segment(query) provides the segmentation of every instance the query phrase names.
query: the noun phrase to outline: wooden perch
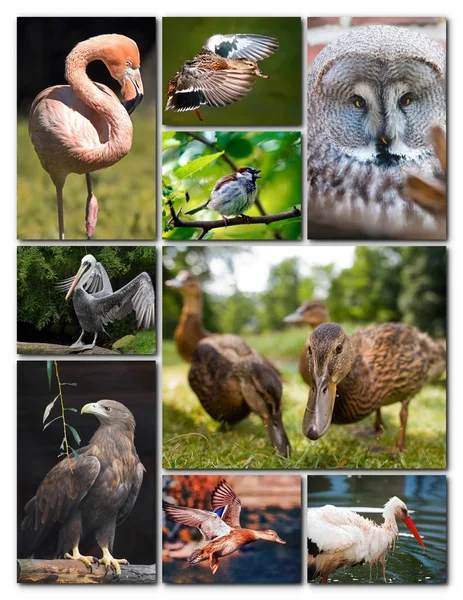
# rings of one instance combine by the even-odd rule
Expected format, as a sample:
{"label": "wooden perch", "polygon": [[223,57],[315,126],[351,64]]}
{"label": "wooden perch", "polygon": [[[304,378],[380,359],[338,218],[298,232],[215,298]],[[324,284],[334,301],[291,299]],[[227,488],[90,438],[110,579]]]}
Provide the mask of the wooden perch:
{"label": "wooden perch", "polygon": [[20,354],[43,355],[67,355],[71,354],[106,355],[120,355],[119,352],[96,346],[90,350],[86,350],[78,353],[71,351],[70,347],[56,344],[39,343],[17,342],[17,353]]}
{"label": "wooden perch", "polygon": [[76,560],[52,560],[30,559],[17,559],[17,583],[24,583],[90,584],[151,584],[156,582],[156,565],[121,565],[121,576],[116,578],[112,569],[106,570],[106,567],[93,565],[92,572],[81,562]]}
{"label": "wooden perch", "polygon": [[176,213],[172,201],[168,201],[171,217],[169,223],[177,227],[185,227],[202,229],[201,234],[196,238],[200,240],[211,230],[230,226],[256,224],[267,224],[301,216],[301,211],[295,207],[285,212],[275,214],[258,216],[250,216],[244,215],[231,218],[224,218],[212,221],[206,221],[184,220],[180,219],[181,209]]}

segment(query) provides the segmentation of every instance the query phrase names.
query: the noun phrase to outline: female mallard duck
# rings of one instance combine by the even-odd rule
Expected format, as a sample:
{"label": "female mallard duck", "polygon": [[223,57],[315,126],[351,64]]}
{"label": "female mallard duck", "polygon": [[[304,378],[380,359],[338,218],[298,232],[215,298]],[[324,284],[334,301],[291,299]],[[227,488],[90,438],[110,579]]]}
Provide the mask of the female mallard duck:
{"label": "female mallard duck", "polygon": [[271,37],[252,34],[237,34],[225,35],[217,34],[207,39],[198,55],[184,63],[178,73],[168,82],[166,111],[171,110],[179,112],[194,110],[199,119],[203,120],[198,109],[202,105],[207,105],[213,107],[221,107],[235,102],[249,93],[257,77],[268,78],[259,68],[257,61],[267,58],[278,49],[278,39]]}
{"label": "female mallard duck", "polygon": [[[327,308],[321,301],[315,300],[310,300],[303,303],[292,313],[284,317],[283,321],[290,324],[301,323],[307,323],[311,328],[313,330],[321,324],[329,320],[329,314]],[[306,357],[310,342],[310,338],[308,338],[300,355],[299,364],[299,371],[304,381],[310,386],[311,384],[311,380],[310,373]]]}
{"label": "female mallard duck", "polygon": [[248,346],[239,336],[226,334],[211,334],[204,329],[202,323],[202,292],[199,279],[187,271],[181,271],[175,278],[166,282],[167,286],[180,292],[183,297],[183,309],[174,337],[179,354],[191,365],[188,377],[190,385],[208,414],[218,422],[235,423],[245,418],[252,412],[258,414],[264,423],[273,446],[284,456],[289,455],[290,445],[283,426],[281,401],[282,395],[282,386],[279,374],[270,362]]}
{"label": "female mallard duck", "polygon": [[404,449],[405,433],[408,414],[408,404],[415,394],[428,382],[438,377],[444,371],[446,363],[445,348],[414,327],[398,323],[388,323],[370,326],[358,330],[349,338],[337,323],[324,323],[317,327],[310,336],[307,360],[312,382],[311,389],[303,420],[303,432],[310,440],[316,440],[326,433],[330,423],[345,424],[356,422],[376,411],[377,425],[381,423],[380,407],[401,401],[400,421],[401,425],[397,445],[400,451]]}
{"label": "female mallard duck", "polygon": [[211,507],[214,512],[163,503],[163,509],[172,520],[185,525],[198,528],[207,544],[193,552],[188,559],[188,565],[194,565],[207,559],[212,572],[214,575],[219,567],[219,557],[230,555],[243,546],[261,539],[282,544],[286,544],[274,530],[258,530],[242,528],[240,524],[241,501],[225,480],[221,480],[211,493]]}

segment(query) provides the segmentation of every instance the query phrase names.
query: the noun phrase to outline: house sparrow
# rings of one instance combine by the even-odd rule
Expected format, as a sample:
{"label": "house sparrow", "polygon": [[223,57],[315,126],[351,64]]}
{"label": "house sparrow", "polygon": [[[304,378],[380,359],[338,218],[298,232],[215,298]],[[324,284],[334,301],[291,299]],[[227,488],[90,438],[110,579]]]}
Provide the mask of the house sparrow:
{"label": "house sparrow", "polygon": [[259,177],[260,170],[249,167],[241,167],[235,174],[224,177],[218,180],[213,189],[207,202],[196,208],[185,213],[186,215],[194,214],[206,208],[217,211],[224,217],[230,216],[241,215],[252,207],[255,201],[257,188],[256,181]]}

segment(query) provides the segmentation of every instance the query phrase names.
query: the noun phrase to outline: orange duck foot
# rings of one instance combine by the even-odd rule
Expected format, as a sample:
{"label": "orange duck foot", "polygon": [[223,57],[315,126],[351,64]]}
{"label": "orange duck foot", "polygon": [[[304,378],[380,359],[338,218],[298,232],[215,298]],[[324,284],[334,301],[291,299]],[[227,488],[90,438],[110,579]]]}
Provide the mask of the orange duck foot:
{"label": "orange duck foot", "polygon": [[200,109],[195,109],[195,111],[194,111],[200,121],[203,121],[203,119],[199,110]]}

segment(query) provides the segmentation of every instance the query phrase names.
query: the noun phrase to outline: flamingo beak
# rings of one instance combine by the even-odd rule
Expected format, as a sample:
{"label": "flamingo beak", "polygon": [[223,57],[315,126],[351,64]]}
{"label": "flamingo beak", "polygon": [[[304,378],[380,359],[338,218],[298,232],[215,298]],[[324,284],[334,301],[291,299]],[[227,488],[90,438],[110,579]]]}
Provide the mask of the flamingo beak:
{"label": "flamingo beak", "polygon": [[304,415],[302,428],[305,436],[314,441],[318,439],[324,435],[328,429],[331,422],[336,396],[336,385],[327,374],[320,377],[313,377],[312,385]]}
{"label": "flamingo beak", "polygon": [[404,523],[420,545],[421,545],[424,549],[425,545],[413,521],[409,516],[404,516],[406,517],[402,517],[402,519]]}
{"label": "flamingo beak", "polygon": [[86,265],[82,265],[79,269],[65,298],[65,301],[69,299],[82,276],[86,269]]}
{"label": "flamingo beak", "polygon": [[140,72],[138,68],[134,69],[130,68],[125,73],[122,85],[122,95],[123,99],[122,103],[129,115],[130,115],[141,102],[143,98],[143,85]]}

